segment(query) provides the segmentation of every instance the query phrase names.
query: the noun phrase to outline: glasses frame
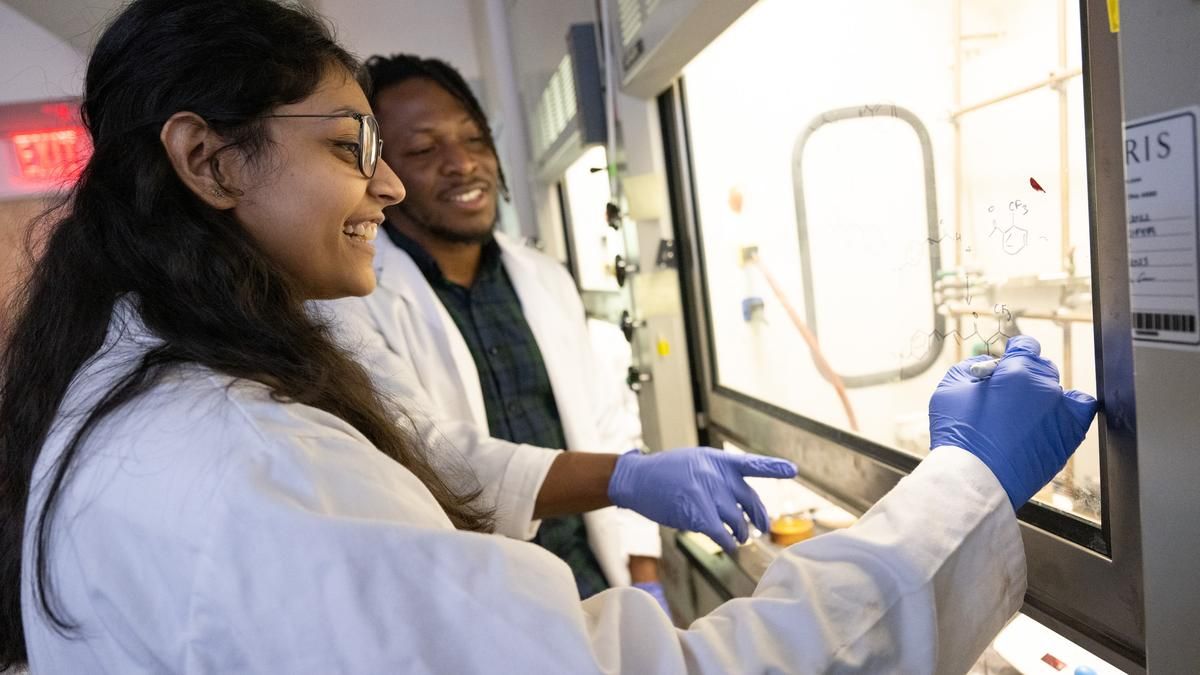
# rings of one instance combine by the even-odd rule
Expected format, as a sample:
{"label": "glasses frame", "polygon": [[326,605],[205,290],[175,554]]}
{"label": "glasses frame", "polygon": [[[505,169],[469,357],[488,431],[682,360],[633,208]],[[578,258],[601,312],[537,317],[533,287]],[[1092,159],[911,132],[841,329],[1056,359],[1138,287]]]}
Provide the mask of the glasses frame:
{"label": "glasses frame", "polygon": [[[359,124],[357,160],[360,172],[368,179],[372,179],[376,172],[378,163],[382,156],[383,141],[380,133],[378,123],[374,115],[354,112],[319,114],[279,114],[263,115],[262,118],[306,118],[323,119],[346,118],[355,119]],[[373,146],[374,152],[373,157],[369,160],[364,148]],[[369,143],[370,139],[368,134],[373,134],[375,143]]]}

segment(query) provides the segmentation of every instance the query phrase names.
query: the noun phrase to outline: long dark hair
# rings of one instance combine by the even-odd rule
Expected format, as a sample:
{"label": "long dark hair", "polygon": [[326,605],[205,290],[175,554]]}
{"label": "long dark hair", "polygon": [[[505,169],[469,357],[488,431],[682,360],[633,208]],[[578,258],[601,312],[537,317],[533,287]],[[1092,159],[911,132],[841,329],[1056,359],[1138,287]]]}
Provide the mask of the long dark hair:
{"label": "long dark hair", "polygon": [[365,67],[369,82],[368,93],[372,107],[376,106],[378,94],[387,88],[415,78],[424,78],[440,86],[463,106],[481,132],[485,142],[497,161],[500,194],[506,200],[510,199],[510,193],[496,148],[492,130],[482,106],[459,71],[445,61],[435,58],[425,58],[410,54],[394,54],[390,56],[375,55],[366,60]]}
{"label": "long dark hair", "polygon": [[20,602],[25,522],[33,469],[74,375],[103,342],[117,298],[136,297],[142,320],[164,343],[143,355],[88,414],[47,476],[47,497],[29,531],[35,555],[26,575],[35,586],[39,605],[60,631],[74,627],[55,605],[48,570],[48,543],[58,499],[91,430],[107,415],[151,388],[167,371],[182,364],[198,364],[222,373],[267,384],[277,399],[314,406],[348,421],[383,452],[411,470],[429,489],[457,527],[487,532],[492,526],[492,512],[474,505],[479,493],[454,489],[434,471],[419,442],[396,425],[396,412],[382,401],[365,370],[333,342],[329,328],[306,313],[297,285],[270,261],[230,214],[208,207],[177,178],[158,136],[162,125],[174,112],[189,111],[201,116],[236,149],[251,158],[270,149],[261,116],[277,107],[309,97],[332,67],[359,76],[359,63],[335,42],[328,27],[311,12],[271,0],[135,0],[111,23],[95,47],[87,71],[81,110],[95,149],[77,184],[57,209],[45,249],[8,311],[14,318],[0,366],[0,669],[27,661]]}

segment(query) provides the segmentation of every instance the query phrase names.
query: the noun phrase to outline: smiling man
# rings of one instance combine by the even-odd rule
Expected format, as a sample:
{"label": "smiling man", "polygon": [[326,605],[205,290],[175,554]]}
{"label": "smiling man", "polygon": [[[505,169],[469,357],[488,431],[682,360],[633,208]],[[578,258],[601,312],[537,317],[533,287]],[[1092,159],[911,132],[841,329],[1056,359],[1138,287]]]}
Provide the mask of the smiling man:
{"label": "smiling man", "polygon": [[[555,263],[532,251],[508,244],[494,233],[500,196],[508,193],[488,125],[477,101],[457,71],[443,62],[404,55],[368,61],[374,85],[374,109],[379,113],[386,162],[398,169],[407,191],[406,200],[387,213],[386,242],[410,257],[460,333],[471,356],[438,368],[444,377],[457,373],[473,396],[477,387],[485,414],[468,419],[496,439],[548,449],[568,448],[567,421],[587,427],[592,420],[562,420],[573,411],[566,400],[561,411],[553,381],[556,369],[564,380],[569,376],[542,347],[526,314],[525,305],[541,316],[551,332],[569,330],[585,319],[540,286],[555,283]],[[637,583],[657,583],[656,562],[660,546],[656,528],[647,521],[634,524],[622,514],[597,511],[585,517],[575,514],[544,518],[532,539],[571,565],[581,596],[586,597],[628,578]],[[592,448],[628,451],[638,439],[617,439],[625,446]],[[586,434],[601,446],[610,444],[601,434]],[[438,412],[448,413],[455,407],[441,405]],[[527,288],[517,289],[524,274]],[[570,376],[586,376],[573,368]],[[588,536],[599,528],[604,536]]]}
{"label": "smiling man", "polygon": [[537,543],[569,564],[582,597],[632,582],[666,605],[658,579],[659,533],[651,521],[708,534],[729,550],[747,537],[746,515],[766,530],[766,510],[742,477],[752,475],[791,477],[795,467],[781,460],[731,455],[703,447],[645,455],[630,450],[641,445],[639,420],[623,404],[619,373],[602,371],[590,346],[583,308],[573,282],[561,263],[496,233],[499,200],[509,195],[486,116],[460,74],[443,61],[399,54],[367,61],[373,85],[372,106],[381,127],[383,160],[394,169],[406,188],[406,199],[387,210],[375,260],[378,288],[369,296],[332,304],[345,343],[368,368],[383,391],[413,415],[414,427],[450,471],[457,459],[465,459],[480,483],[483,500],[496,507],[497,532]]}

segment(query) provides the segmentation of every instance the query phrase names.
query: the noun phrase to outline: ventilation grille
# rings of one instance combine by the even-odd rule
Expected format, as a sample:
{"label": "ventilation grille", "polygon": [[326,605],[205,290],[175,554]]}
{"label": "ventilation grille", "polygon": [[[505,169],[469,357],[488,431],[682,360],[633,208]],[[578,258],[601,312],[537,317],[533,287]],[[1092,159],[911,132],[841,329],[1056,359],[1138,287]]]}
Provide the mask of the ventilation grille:
{"label": "ventilation grille", "polygon": [[662,6],[665,0],[618,0],[618,20],[621,44],[621,59],[624,67],[628,68],[644,54],[645,48],[647,23],[655,23],[650,20]]}
{"label": "ventilation grille", "polygon": [[[619,24],[623,47],[628,47],[636,37],[640,30],[648,13],[645,0],[620,0],[618,5],[619,19]],[[659,0],[650,0],[656,5]]]}
{"label": "ventilation grille", "polygon": [[534,148],[535,156],[540,156],[556,141],[576,114],[577,110],[576,90],[571,59],[569,55],[563,58],[540,97],[535,112],[535,129]]}
{"label": "ventilation grille", "polygon": [[637,38],[648,17],[657,10],[663,0],[619,0],[618,9],[618,16],[622,45],[625,49],[630,46]]}

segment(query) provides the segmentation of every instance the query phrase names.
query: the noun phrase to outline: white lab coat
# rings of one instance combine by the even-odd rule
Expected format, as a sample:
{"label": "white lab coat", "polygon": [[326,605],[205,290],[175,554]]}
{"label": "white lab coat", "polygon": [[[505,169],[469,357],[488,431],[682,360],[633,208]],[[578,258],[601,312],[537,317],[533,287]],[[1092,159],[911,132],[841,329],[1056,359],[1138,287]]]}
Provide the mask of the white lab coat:
{"label": "white lab coat", "polygon": [[[370,296],[313,304],[316,312],[332,312],[332,321],[342,341],[369,370],[384,391],[417,416],[425,436],[439,448],[446,448],[474,469],[487,498],[496,501],[499,511],[497,532],[520,539],[532,538],[540,522],[532,520],[534,502],[556,453],[488,438],[488,425],[477,368],[460,331],[411,257],[383,236],[376,241],[377,288]],[[517,294],[549,376],[568,448],[573,451],[622,453],[641,445],[640,426],[636,411],[630,411],[622,391],[623,372],[603,369],[592,347],[581,301],[569,274],[557,261],[496,233],[502,261]],[[590,546],[611,585],[629,585],[629,556],[660,557],[661,541],[657,525],[633,512],[611,507],[584,514]]]}
{"label": "white lab coat", "polygon": [[[508,538],[456,531],[421,483],[342,420],[311,407],[273,400],[265,388],[190,366],[109,416],[82,447],[56,516],[49,569],[59,607],[79,628],[71,639],[58,634],[38,608],[32,582],[32,536],[26,536],[23,565],[23,618],[34,675],[93,673],[655,673],[799,672],[963,673],[1021,603],[1025,586],[1024,556],[1016,520],[998,480],[976,458],[957,448],[939,448],[853,527],[795,545],[781,554],[765,573],[753,597],[732,600],[684,630],[675,628],[650,595],[628,588],[609,589],[580,604],[569,568],[545,549]],[[123,334],[117,319],[101,354],[75,380],[35,469],[26,533],[39,518],[47,473],[80,419],[75,414],[111,384],[128,361],[154,342],[126,306],[118,312],[132,318]]]}

